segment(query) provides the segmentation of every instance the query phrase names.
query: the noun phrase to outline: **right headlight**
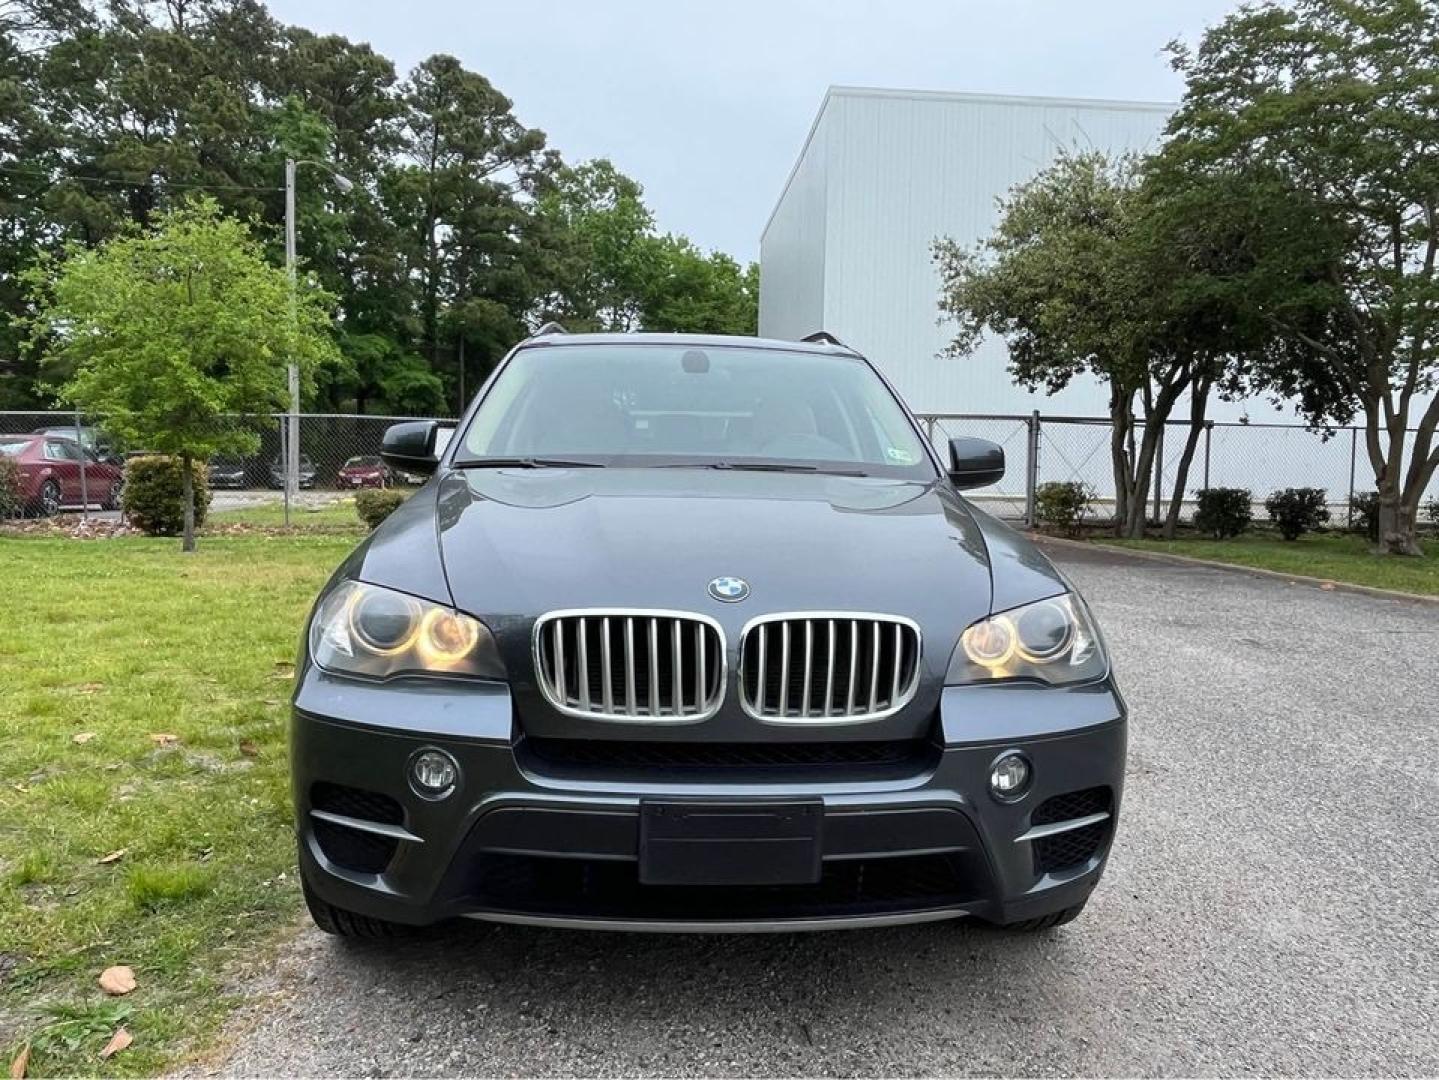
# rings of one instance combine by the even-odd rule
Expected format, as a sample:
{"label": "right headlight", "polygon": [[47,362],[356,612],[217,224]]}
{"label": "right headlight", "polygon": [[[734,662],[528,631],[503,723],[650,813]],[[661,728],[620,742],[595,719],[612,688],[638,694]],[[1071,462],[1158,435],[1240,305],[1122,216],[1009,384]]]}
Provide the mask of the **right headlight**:
{"label": "right headlight", "polygon": [[356,581],[344,581],[325,597],[315,614],[310,630],[310,652],[316,663],[326,670],[378,679],[401,675],[444,675],[504,679],[504,669],[491,633],[481,622],[462,612],[394,590]]}
{"label": "right headlight", "polygon": [[1103,677],[1109,669],[1104,643],[1084,603],[1073,593],[1042,600],[987,617],[966,628],[954,649],[945,681],[949,685],[980,683],[1004,680],[1035,680],[1054,685],[1087,682]]}

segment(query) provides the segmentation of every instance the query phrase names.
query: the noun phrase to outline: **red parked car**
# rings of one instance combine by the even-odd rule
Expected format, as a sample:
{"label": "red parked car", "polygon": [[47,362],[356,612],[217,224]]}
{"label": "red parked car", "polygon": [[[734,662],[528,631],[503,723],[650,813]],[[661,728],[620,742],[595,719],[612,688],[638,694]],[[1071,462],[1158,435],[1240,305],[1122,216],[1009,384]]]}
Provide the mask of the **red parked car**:
{"label": "red parked car", "polygon": [[350,457],[337,473],[338,486],[343,488],[382,487],[388,486],[392,481],[389,469],[378,456],[368,455]]}
{"label": "red parked car", "polygon": [[[52,515],[67,506],[80,507],[87,494],[90,504],[98,503],[106,510],[119,508],[122,483],[122,469],[117,465],[105,462],[84,450],[72,439],[41,434],[0,436],[0,453],[16,462],[19,468],[21,505],[31,512]],[[84,492],[82,496],[81,460],[85,460]]]}

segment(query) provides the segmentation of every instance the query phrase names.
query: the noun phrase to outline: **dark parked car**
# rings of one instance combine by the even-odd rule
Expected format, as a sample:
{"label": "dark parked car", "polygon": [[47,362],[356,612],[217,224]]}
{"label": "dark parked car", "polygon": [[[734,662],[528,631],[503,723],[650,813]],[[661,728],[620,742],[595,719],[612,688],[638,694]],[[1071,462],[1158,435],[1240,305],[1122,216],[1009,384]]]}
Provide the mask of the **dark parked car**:
{"label": "dark parked car", "polygon": [[392,482],[390,470],[378,455],[366,455],[350,457],[338,471],[337,478],[337,485],[342,488],[384,487]]}
{"label": "dark parked car", "polygon": [[[300,488],[312,488],[316,480],[316,469],[311,459],[306,455],[300,455],[298,463],[298,480]],[[284,465],[281,459],[277,458],[271,462],[268,474],[270,487],[277,489],[283,489],[285,485]]]}
{"label": "dark parked car", "polygon": [[[91,505],[98,504],[108,510],[119,508],[123,483],[121,467],[98,458],[84,449],[73,439],[37,434],[0,436],[0,453],[15,461],[19,470],[21,504],[31,512],[50,516],[67,507],[81,507],[87,499]],[[83,478],[81,470],[82,458],[85,465]]]}
{"label": "dark parked car", "polygon": [[210,461],[208,468],[209,484],[211,488],[230,489],[240,489],[247,486],[247,470],[245,461],[241,458],[230,456],[218,456]]}
{"label": "dark parked car", "polygon": [[436,456],[437,424],[411,421],[388,430],[382,452],[392,467],[434,475],[347,558],[317,600],[300,655],[293,706],[293,788],[304,892],[317,925],[335,934],[372,935],[457,915],[533,924],[636,929],[809,929],[973,917],[1020,929],[1046,929],[1076,917],[1099,880],[1114,836],[1124,775],[1126,714],[1096,622],[1073,587],[1027,539],[970,505],[960,491],[997,482],[1004,470],[1002,448],[980,439],[953,439],[942,462],[891,388],[864,357],[826,338],[807,344],[721,336],[543,334],[520,344],[501,364]]}

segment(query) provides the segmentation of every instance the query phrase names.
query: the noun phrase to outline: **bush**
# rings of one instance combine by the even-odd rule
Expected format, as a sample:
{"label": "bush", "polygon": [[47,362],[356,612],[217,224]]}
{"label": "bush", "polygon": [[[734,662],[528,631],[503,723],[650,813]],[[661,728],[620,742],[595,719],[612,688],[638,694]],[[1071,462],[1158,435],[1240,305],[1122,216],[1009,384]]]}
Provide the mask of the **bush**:
{"label": "bush", "polygon": [[1351,527],[1352,531],[1366,535],[1370,541],[1378,543],[1379,496],[1377,491],[1354,494],[1350,503],[1353,519]]}
{"label": "bush", "polygon": [[21,515],[25,509],[21,503],[20,484],[20,470],[14,459],[6,455],[0,454],[0,520]]}
{"label": "bush", "polygon": [[1329,521],[1330,516],[1327,506],[1327,497],[1325,489],[1305,488],[1288,488],[1272,493],[1265,501],[1266,511],[1286,541],[1292,541],[1307,532],[1316,530]]}
{"label": "bush", "polygon": [[[147,455],[129,458],[125,463],[121,507],[125,517],[140,530],[150,535],[173,536],[182,533],[184,509],[181,465],[178,458],[158,455]],[[195,524],[197,528],[204,522],[211,500],[205,464],[195,461],[192,465]]]}
{"label": "bush", "polygon": [[355,503],[357,515],[369,528],[374,529],[405,501],[405,493],[391,489],[364,489],[356,493]]}
{"label": "bush", "polygon": [[1196,492],[1197,506],[1194,521],[1196,528],[1218,540],[1235,537],[1248,530],[1252,521],[1252,495],[1250,489],[1232,488],[1208,488]]}
{"label": "bush", "polygon": [[1073,535],[1077,533],[1084,520],[1089,514],[1094,496],[1094,490],[1080,481],[1046,482],[1036,488],[1036,516],[1041,523]]}
{"label": "bush", "polygon": [[[1431,523],[1439,527],[1439,496],[1427,503],[1425,511]],[[1377,517],[1376,520],[1376,534],[1375,538],[1377,541]]]}

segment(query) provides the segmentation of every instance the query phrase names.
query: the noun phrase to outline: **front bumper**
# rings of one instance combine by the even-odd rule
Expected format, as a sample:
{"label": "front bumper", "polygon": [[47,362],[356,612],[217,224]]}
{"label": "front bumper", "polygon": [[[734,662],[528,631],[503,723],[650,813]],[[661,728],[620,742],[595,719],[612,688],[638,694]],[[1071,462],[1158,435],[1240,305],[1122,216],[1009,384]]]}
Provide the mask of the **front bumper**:
{"label": "front bumper", "polygon": [[[1004,924],[1049,914],[1082,902],[1099,881],[1110,847],[1122,793],[1126,735],[1125,706],[1111,683],[1071,690],[1031,687],[945,689],[932,745],[925,753],[875,763],[741,768],[557,762],[537,755],[516,729],[509,694],[503,687],[359,686],[308,667],[298,688],[291,737],[301,870],[315,895],[340,908],[399,923],[423,924],[459,915],[536,924],[655,930],[761,930],[873,925],[973,915]],[[693,798],[768,804],[802,798],[821,804],[821,879],[813,884],[704,887],[639,883],[641,802]],[[440,801],[423,800],[409,786],[406,763],[422,747],[439,747],[455,757],[462,778],[455,793]],[[996,756],[1021,749],[1034,765],[1033,786],[1022,801],[1004,805],[990,796],[986,779]],[[1090,803],[1065,801],[1082,792]]]}

